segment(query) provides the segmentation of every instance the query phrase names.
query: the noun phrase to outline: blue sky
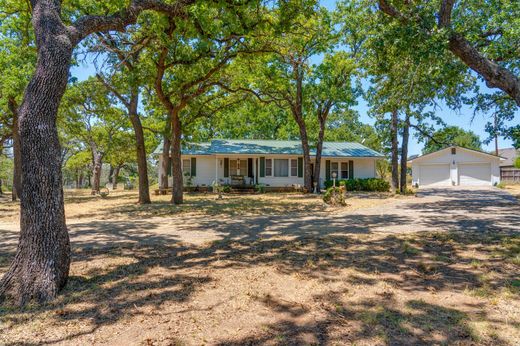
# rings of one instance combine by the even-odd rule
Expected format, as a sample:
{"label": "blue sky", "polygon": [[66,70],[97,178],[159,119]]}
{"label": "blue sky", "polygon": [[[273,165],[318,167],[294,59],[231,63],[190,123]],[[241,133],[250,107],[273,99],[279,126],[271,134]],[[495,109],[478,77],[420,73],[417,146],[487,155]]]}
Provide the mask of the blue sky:
{"label": "blue sky", "polygon": [[[483,141],[487,136],[485,130],[485,126],[491,115],[479,114],[474,116],[472,108],[465,106],[458,110],[453,110],[446,106],[443,102],[439,102],[439,106],[436,110],[436,114],[443,119],[446,124],[458,126],[464,129],[474,131]],[[93,64],[82,64],[71,69],[71,74],[81,80],[88,78],[88,76],[95,74],[95,69]],[[368,107],[365,101],[359,98],[358,105],[354,108],[359,112],[361,121],[369,124],[373,124],[374,120],[368,116]],[[409,155],[420,154],[424,144],[418,142],[412,130],[409,146]],[[321,3],[329,9],[334,9],[337,0],[322,0]],[[499,147],[504,148],[512,146],[511,141],[500,137],[499,142]],[[520,123],[520,111],[518,111],[516,118],[510,125],[516,125]],[[494,143],[487,145],[483,145],[483,149],[488,150],[494,150]],[[490,90],[482,83],[481,90],[485,92]]]}

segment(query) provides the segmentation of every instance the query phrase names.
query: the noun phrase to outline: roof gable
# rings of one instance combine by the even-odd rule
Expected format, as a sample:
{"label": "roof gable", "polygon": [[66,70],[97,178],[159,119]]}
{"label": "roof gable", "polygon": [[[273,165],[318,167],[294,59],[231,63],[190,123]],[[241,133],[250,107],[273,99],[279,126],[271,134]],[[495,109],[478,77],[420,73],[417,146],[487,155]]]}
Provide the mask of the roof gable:
{"label": "roof gable", "polygon": [[504,158],[485,152],[477,150],[462,147],[458,146],[450,146],[440,150],[430,153],[419,156],[409,161],[410,162],[414,162],[421,161],[426,158],[432,157],[443,154],[445,152],[449,151],[453,148],[455,148],[459,150],[467,151],[474,154],[485,156],[491,158],[497,159],[504,160]]}

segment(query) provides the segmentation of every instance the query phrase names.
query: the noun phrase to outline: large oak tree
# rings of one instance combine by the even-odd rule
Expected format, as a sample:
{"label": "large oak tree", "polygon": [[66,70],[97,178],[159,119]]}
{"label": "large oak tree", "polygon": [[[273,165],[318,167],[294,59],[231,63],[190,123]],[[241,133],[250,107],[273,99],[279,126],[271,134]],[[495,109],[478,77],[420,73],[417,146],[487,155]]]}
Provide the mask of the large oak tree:
{"label": "large oak tree", "polygon": [[19,127],[21,139],[22,177],[23,182],[21,198],[20,235],[17,251],[9,269],[0,282],[0,298],[10,297],[22,305],[33,298],[39,301],[47,301],[54,298],[67,282],[71,258],[69,238],[65,221],[61,166],[61,151],[56,124],[58,109],[67,84],[73,52],[83,39],[95,32],[113,30],[124,31],[127,25],[135,23],[140,13],[147,10],[159,11],[173,17],[187,16],[187,7],[196,0],[179,0],[172,4],[154,0],[132,0],[127,6],[108,15],[94,15],[76,16],[72,8],[67,19],[63,12],[61,0],[31,0],[32,12],[32,22],[37,50],[37,62],[35,72],[25,91],[23,100],[19,109]]}

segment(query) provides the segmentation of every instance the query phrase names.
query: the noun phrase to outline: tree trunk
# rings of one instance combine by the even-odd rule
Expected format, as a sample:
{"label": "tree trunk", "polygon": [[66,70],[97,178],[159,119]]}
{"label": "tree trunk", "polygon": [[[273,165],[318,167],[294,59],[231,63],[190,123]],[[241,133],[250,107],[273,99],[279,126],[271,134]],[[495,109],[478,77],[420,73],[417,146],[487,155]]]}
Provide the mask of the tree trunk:
{"label": "tree trunk", "polygon": [[494,135],[495,151],[495,155],[498,156],[499,156],[498,136],[498,116],[495,112],[494,117]]}
{"label": "tree trunk", "polygon": [[19,111],[19,123],[21,146],[22,185],[20,215],[20,237],[15,257],[9,269],[0,282],[0,297],[13,299],[23,305],[33,298],[42,302],[53,299],[65,285],[68,279],[70,263],[70,243],[65,221],[61,166],[61,152],[56,124],[58,108],[66,87],[73,50],[73,44],[68,37],[68,28],[63,25],[59,17],[60,6],[58,1],[33,1],[33,22],[38,52],[36,70],[25,92],[23,101]]}
{"label": "tree trunk", "polygon": [[9,109],[12,114],[13,118],[12,136],[13,144],[13,157],[14,161],[13,176],[12,201],[16,201],[20,197],[21,193],[21,154],[19,128],[19,119],[18,108],[14,99],[10,98],[8,101]]}
{"label": "tree trunk", "polygon": [[[138,92],[135,92],[130,103],[129,115],[134,131],[136,143],[137,164],[138,168],[139,199],[137,203],[144,204],[150,204],[151,202],[149,187],[147,159],[144,134],[141,121],[138,112]],[[167,180],[167,172],[166,175],[166,187],[168,183]]]}
{"label": "tree trunk", "polygon": [[165,131],[163,135],[162,162],[162,173],[160,177],[160,189],[167,189],[169,184],[168,179],[168,172],[171,168],[172,163],[170,155],[171,149],[171,118],[169,114],[166,120]]}
{"label": "tree trunk", "polygon": [[316,151],[314,171],[314,176],[317,188],[316,186],[318,194],[321,190],[320,181],[321,159],[322,152],[324,139],[325,128],[328,111],[323,114],[318,114],[319,125],[318,142],[317,140]]}
{"label": "tree trunk", "polygon": [[410,121],[410,117],[407,113],[405,120],[403,124],[402,134],[401,155],[401,170],[400,174],[401,178],[400,183],[400,189],[401,193],[405,194],[407,189],[407,163],[408,151],[409,137]]}
{"label": "tree trunk", "polygon": [[3,195],[3,191],[2,188],[3,182],[1,178],[0,179],[0,195]]}
{"label": "tree trunk", "polygon": [[77,187],[78,189],[83,188],[83,186],[84,174],[82,170],[79,175],[78,182],[78,187]]}
{"label": "tree trunk", "polygon": [[92,193],[93,195],[100,190],[101,184],[102,162],[102,154],[95,149],[93,149],[93,168],[92,172],[93,180]]}
{"label": "tree trunk", "polygon": [[398,168],[399,164],[398,159],[398,111],[394,110],[391,115],[391,154],[392,180],[391,182],[392,186],[392,190],[395,194],[399,189],[399,177]]}
{"label": "tree trunk", "polygon": [[302,144],[303,157],[304,165],[304,186],[307,192],[311,193],[313,191],[312,176],[311,164],[310,153],[310,146],[309,146],[307,133],[304,121],[301,115],[298,116],[294,115],[299,127],[300,136]]}
{"label": "tree trunk", "polygon": [[174,204],[183,204],[183,193],[184,185],[182,168],[181,151],[181,132],[182,134],[180,118],[177,111],[174,111],[174,114],[172,114],[172,142],[171,149],[172,171],[172,177],[173,181],[172,188],[172,198],[171,202]]}
{"label": "tree trunk", "polygon": [[76,169],[75,172],[75,183],[76,189],[79,189],[80,184],[79,183],[79,178],[80,176],[79,169]]}
{"label": "tree trunk", "polygon": [[113,181],[114,167],[111,163],[110,166],[108,180],[111,183],[113,183]]}
{"label": "tree trunk", "polygon": [[312,172],[311,168],[310,151],[305,121],[303,117],[303,67],[296,63],[293,65],[294,75],[294,79],[296,83],[296,88],[295,103],[292,107],[292,113],[294,118],[298,125],[302,144],[304,167],[304,186],[308,193],[313,192]]}
{"label": "tree trunk", "polygon": [[117,189],[117,185],[118,177],[120,172],[121,166],[117,165],[114,169],[112,177],[112,186],[113,190],[115,190]]}

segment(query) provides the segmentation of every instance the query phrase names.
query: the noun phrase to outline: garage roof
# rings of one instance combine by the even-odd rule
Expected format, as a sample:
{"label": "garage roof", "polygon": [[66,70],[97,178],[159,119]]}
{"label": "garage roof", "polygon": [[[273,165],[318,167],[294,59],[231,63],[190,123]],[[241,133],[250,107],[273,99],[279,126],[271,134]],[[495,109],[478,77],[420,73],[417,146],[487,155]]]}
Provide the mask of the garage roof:
{"label": "garage roof", "polygon": [[502,157],[492,154],[486,152],[473,149],[466,148],[458,146],[450,146],[443,149],[430,153],[426,154],[416,157],[413,159],[407,162],[411,163],[415,161],[419,161],[428,156],[442,152],[447,150],[451,150],[453,148],[460,149],[473,152],[479,154],[490,157],[495,158],[499,158],[501,161],[506,159]]}

